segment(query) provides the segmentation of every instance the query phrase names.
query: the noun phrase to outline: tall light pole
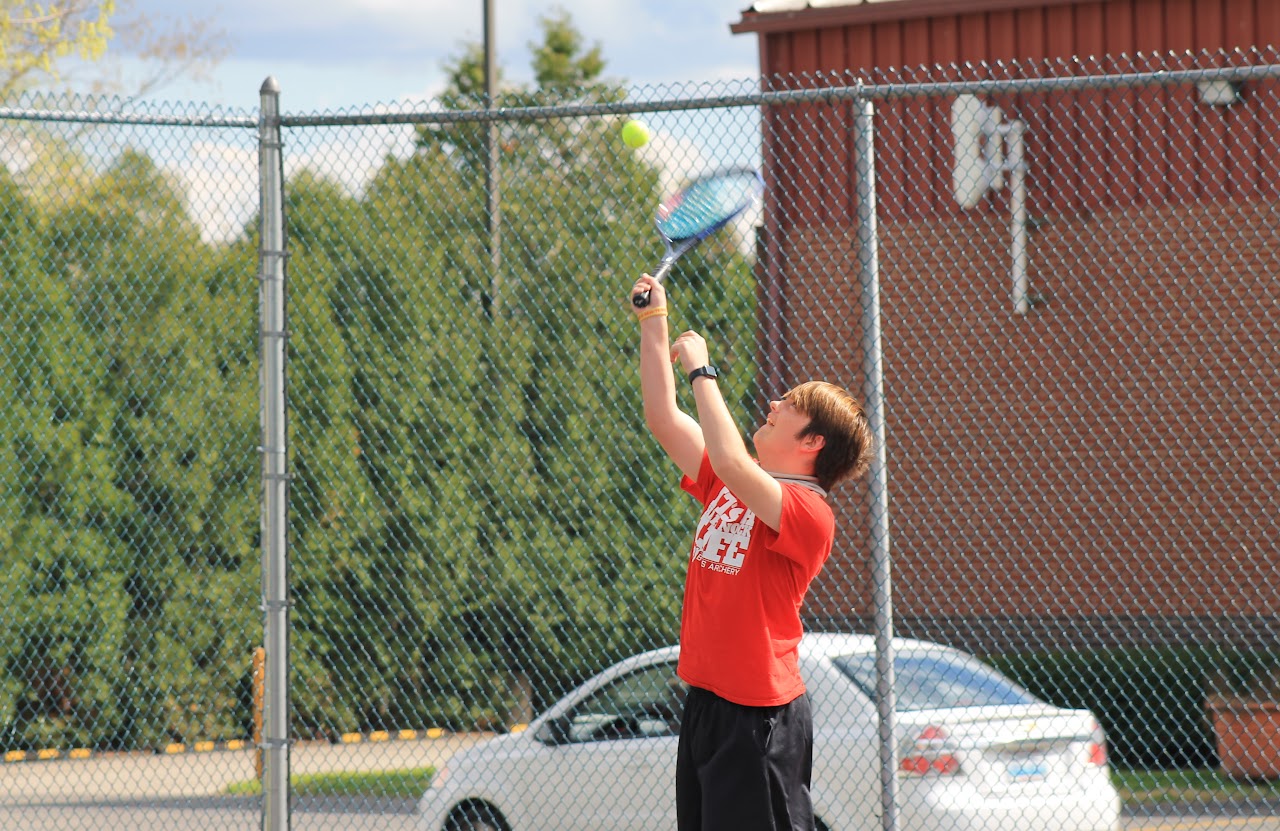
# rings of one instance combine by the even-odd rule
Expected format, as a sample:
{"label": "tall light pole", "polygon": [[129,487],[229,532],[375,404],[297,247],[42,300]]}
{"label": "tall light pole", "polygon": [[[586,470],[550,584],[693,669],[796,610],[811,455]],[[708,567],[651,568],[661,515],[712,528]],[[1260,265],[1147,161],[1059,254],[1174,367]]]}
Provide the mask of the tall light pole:
{"label": "tall light pole", "polygon": [[[499,164],[500,160],[500,150],[497,121],[490,118],[486,123],[486,146],[485,179],[487,203],[486,211],[491,272],[489,314],[494,317],[498,314],[501,283],[501,222]],[[485,70],[484,74],[485,110],[493,110],[497,92],[497,67],[494,0],[483,0]]]}

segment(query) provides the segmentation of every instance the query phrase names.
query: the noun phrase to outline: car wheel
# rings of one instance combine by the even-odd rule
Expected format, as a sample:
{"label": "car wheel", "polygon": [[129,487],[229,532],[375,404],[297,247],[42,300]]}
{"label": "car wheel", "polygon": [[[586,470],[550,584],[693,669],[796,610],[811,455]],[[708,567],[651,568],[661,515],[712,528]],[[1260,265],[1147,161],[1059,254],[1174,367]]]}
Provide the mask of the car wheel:
{"label": "car wheel", "polygon": [[499,812],[489,806],[483,805],[473,805],[465,809],[450,820],[447,826],[448,831],[507,831],[507,827]]}

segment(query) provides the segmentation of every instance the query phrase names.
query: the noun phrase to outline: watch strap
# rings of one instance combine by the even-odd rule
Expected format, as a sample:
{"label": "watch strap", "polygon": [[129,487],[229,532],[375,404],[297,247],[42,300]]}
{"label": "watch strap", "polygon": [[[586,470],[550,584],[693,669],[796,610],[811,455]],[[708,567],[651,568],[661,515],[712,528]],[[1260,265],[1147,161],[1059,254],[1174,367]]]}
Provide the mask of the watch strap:
{"label": "watch strap", "polygon": [[716,379],[719,377],[719,372],[716,367],[709,365],[705,365],[695,369],[688,374],[689,383],[700,377],[706,377]]}

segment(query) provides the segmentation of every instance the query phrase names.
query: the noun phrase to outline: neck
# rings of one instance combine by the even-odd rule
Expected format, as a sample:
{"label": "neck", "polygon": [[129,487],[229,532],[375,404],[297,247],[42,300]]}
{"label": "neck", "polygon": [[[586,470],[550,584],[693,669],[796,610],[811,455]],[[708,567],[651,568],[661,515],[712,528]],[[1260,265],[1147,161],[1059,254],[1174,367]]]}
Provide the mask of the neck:
{"label": "neck", "polygon": [[818,485],[817,477],[809,474],[781,472],[766,470],[764,471],[780,482],[788,482],[802,486],[814,491],[826,498],[827,492]]}

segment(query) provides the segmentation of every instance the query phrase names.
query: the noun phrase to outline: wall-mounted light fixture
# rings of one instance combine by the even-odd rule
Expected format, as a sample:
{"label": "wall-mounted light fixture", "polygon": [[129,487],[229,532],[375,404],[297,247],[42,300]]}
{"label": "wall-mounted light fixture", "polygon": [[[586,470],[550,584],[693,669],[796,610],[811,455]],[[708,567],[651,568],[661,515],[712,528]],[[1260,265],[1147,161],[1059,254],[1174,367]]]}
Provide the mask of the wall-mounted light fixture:
{"label": "wall-mounted light fixture", "polygon": [[974,95],[957,95],[952,104],[951,123],[953,138],[953,192],[962,209],[974,208],[990,191],[1003,189],[1007,175],[1010,186],[1010,211],[1013,311],[1019,315],[1027,314],[1033,302],[1028,289],[1028,248],[1027,175],[1029,168],[1025,150],[1026,123],[1018,120],[1004,121],[1004,112]]}

